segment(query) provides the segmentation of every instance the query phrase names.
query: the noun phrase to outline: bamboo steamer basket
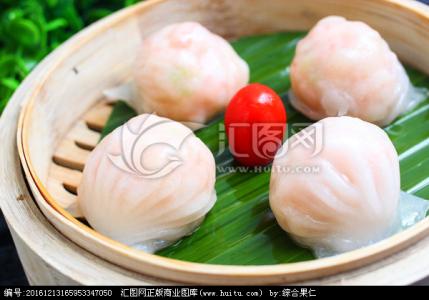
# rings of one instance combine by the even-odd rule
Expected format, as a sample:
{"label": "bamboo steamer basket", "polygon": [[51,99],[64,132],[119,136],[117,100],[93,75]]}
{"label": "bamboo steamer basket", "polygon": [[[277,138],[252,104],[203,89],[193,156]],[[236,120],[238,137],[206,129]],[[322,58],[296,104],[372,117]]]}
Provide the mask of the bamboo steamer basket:
{"label": "bamboo steamer basket", "polygon": [[322,17],[333,14],[364,21],[379,31],[402,60],[429,74],[429,59],[425,53],[429,46],[429,8],[414,1],[396,0],[351,0],[347,1],[315,0],[152,0],[130,7],[96,23],[75,36],[47,57],[24,82],[12,98],[1,119],[0,130],[4,141],[0,165],[1,187],[1,207],[11,231],[29,281],[34,284],[173,284],[177,283],[206,284],[281,284],[292,283],[337,284],[408,284],[429,276],[429,218],[405,231],[374,245],[333,257],[304,262],[266,266],[229,266],[192,263],[165,258],[135,250],[101,235],[80,222],[62,207],[67,207],[73,212],[74,195],[86,157],[97,142],[100,129],[105,123],[111,108],[102,101],[102,90],[128,80],[137,48],[144,36],[170,23],[189,20],[198,21],[213,31],[230,39],[246,35],[293,30],[308,30]]}

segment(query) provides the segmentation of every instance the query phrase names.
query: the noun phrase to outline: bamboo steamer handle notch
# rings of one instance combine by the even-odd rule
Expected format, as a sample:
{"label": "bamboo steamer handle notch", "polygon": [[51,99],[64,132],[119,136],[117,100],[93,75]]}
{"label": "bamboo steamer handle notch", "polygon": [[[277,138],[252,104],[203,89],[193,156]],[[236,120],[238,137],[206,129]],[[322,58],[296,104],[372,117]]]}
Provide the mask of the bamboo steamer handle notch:
{"label": "bamboo steamer handle notch", "polygon": [[[76,245],[62,235],[47,221],[33,201],[16,201],[20,196],[31,197],[23,178],[16,147],[15,133],[21,134],[22,127],[16,128],[21,102],[29,99],[30,92],[40,88],[39,79],[48,73],[69,55],[70,49],[76,48],[79,43],[83,43],[109,27],[111,32],[120,27],[126,18],[131,18],[153,9],[152,19],[145,20],[153,28],[163,25],[159,18],[165,13],[178,17],[177,12],[197,18],[201,18],[210,24],[216,24],[216,18],[211,17],[207,19],[202,18],[201,4],[210,2],[193,0],[185,3],[192,3],[184,9],[179,3],[183,2],[173,0],[169,1],[149,1],[123,11],[94,25],[74,38],[52,54],[27,78],[12,99],[5,111],[0,122],[0,132],[5,138],[4,159],[0,161],[0,205],[11,230],[27,275],[31,283],[46,284],[143,284],[174,283],[161,279],[156,279],[126,270],[99,258]],[[250,26],[234,28],[234,36],[252,32],[277,31],[285,27],[292,30],[308,28],[315,18],[319,18],[328,13],[330,9],[343,10],[345,17],[353,13],[356,17],[369,18],[368,13],[358,10],[363,4],[374,10],[385,8],[396,15],[402,20],[416,19],[413,10],[422,10],[420,6],[411,2],[399,1],[352,1],[342,2],[340,6],[331,0],[324,1],[325,5],[319,5],[315,9],[313,2],[293,0],[288,1],[274,0],[270,1],[270,5],[266,5],[267,1],[254,1],[255,6],[244,5],[244,0],[232,1],[210,1],[228,6],[240,16],[242,23]],[[318,284],[409,284],[426,276],[429,269],[429,237],[425,237],[408,248],[377,262],[355,270],[341,273],[344,269],[340,268],[336,269],[337,275],[304,282]],[[423,42],[398,43],[396,50],[405,57],[413,58],[414,65],[419,63],[422,70],[429,71],[429,62],[422,53],[422,49],[429,45],[429,38]],[[245,19],[255,10],[259,10],[261,5],[267,8],[258,20]],[[289,15],[278,17],[279,22],[268,22],[270,13],[278,14],[286,9]],[[31,178],[27,176],[29,186],[35,191],[34,197],[41,201],[43,200]],[[383,20],[373,18],[371,25],[384,26]],[[397,34],[389,29],[386,33],[387,37],[394,38]],[[423,29],[429,26],[428,17],[421,25]],[[427,31],[418,31],[420,35],[428,35]],[[426,11],[418,14],[429,16]],[[48,207],[40,206],[45,212]],[[193,5],[199,9],[192,11]]]}

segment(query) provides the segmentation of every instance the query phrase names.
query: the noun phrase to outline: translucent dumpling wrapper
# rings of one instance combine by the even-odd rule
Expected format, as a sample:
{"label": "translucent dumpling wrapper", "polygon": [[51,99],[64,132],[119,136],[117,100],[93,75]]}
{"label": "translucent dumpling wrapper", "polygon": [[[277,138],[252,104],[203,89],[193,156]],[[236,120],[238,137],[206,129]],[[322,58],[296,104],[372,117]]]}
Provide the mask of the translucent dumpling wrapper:
{"label": "translucent dumpling wrapper", "polygon": [[359,119],[350,117],[330,117],[316,123],[288,139],[276,156],[272,168],[269,199],[272,210],[279,225],[301,244],[314,250],[316,256],[323,257],[341,253],[372,244],[414,224],[424,218],[429,207],[429,202],[400,191],[400,179],[398,155],[393,145],[384,131],[377,126]]}
{"label": "translucent dumpling wrapper", "polygon": [[148,252],[153,252],[168,245],[193,232],[216,202],[215,183],[215,162],[212,154],[203,142],[188,128],[177,122],[150,114],[143,114],[132,119],[105,137],[91,153],[85,165],[82,181],[78,188],[78,204],[89,224],[97,231],[113,239]]}
{"label": "translucent dumpling wrapper", "polygon": [[413,87],[403,67],[380,34],[365,23],[358,21],[348,21],[342,17],[331,16],[320,20],[307,36],[298,43],[290,71],[292,89],[290,93],[291,104],[298,110],[313,120],[319,120],[325,117],[349,115],[382,126],[387,125],[399,115],[410,109],[426,97],[427,91]]}
{"label": "translucent dumpling wrapper", "polygon": [[133,80],[127,84],[105,91],[107,98],[128,100],[133,108],[139,113],[148,112],[157,114],[178,121],[184,122],[205,123],[216,115],[222,112],[236,92],[247,84],[249,79],[249,69],[247,63],[239,57],[230,44],[221,37],[211,32],[197,22],[183,22],[169,25],[153,33],[144,39],[140,48],[135,50],[138,52],[133,74]]}

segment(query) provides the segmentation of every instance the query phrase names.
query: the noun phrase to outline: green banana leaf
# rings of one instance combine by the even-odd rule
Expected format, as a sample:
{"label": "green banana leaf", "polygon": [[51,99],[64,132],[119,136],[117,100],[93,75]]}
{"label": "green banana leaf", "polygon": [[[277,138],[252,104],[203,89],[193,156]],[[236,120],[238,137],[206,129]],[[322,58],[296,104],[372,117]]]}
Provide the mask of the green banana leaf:
{"label": "green banana leaf", "polygon": [[[262,265],[304,261],[315,258],[311,251],[296,244],[277,224],[270,210],[268,202],[270,172],[220,172],[218,167],[216,189],[218,198],[215,205],[199,228],[193,233],[173,245],[159,251],[158,255],[182,260],[202,263],[236,265]],[[250,81],[262,83],[271,87],[283,98],[287,111],[289,124],[310,121],[293,109],[288,103],[287,92],[290,87],[289,66],[293,58],[296,44],[306,33],[296,32],[247,37],[231,42],[237,52],[249,65],[251,72]],[[385,129],[400,155],[401,183],[402,190],[410,192],[428,200],[429,195],[429,100],[428,98],[417,107],[399,118]],[[228,167],[236,166],[231,154],[227,151],[220,151],[218,136],[219,128],[223,123],[223,118],[219,117],[206,127],[195,133],[207,145],[214,154],[217,166]],[[118,102],[103,132],[104,136],[136,114],[123,102]],[[414,85],[421,87],[429,87],[429,77],[411,68],[406,69]]]}

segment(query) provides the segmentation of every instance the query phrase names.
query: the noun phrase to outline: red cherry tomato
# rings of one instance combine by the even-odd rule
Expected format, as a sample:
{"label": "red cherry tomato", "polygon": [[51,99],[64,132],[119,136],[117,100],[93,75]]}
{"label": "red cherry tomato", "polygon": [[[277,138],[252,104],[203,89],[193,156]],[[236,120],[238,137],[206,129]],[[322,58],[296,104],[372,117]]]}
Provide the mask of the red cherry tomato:
{"label": "red cherry tomato", "polygon": [[224,121],[229,144],[230,151],[238,162],[247,166],[252,166],[265,165],[271,162],[282,143],[286,126],[287,115],[281,99],[273,90],[268,87],[258,83],[254,83],[247,86],[238,91],[229,104],[226,110]]}

